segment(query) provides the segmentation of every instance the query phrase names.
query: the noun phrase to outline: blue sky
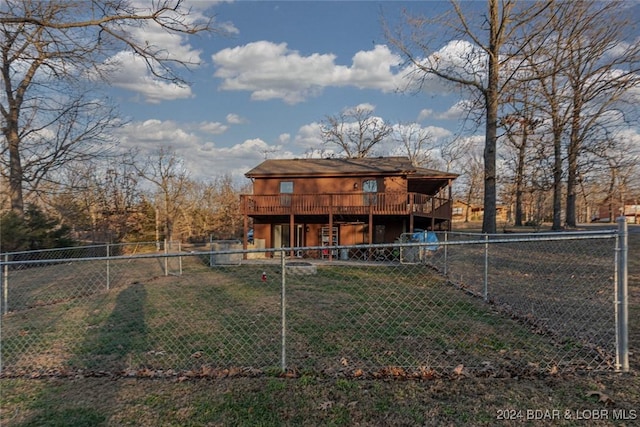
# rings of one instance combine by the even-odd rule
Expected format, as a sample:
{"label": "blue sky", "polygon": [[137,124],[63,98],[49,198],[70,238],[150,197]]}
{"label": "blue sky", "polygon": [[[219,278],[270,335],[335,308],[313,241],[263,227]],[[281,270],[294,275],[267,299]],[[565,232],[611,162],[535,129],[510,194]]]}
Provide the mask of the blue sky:
{"label": "blue sky", "polygon": [[[216,16],[214,25],[227,30],[227,36],[215,34],[170,40],[169,48],[176,56],[198,58],[200,66],[182,74],[191,84],[189,88],[180,88],[152,80],[142,65],[130,58],[122,58],[122,71],[114,77],[111,93],[128,123],[119,135],[122,147],[136,146],[144,155],[162,146],[171,148],[184,160],[193,178],[200,179],[229,173],[239,177],[266,158],[303,157],[310,147],[319,146],[318,123],[328,115],[335,115],[348,108],[364,105],[374,109],[373,114],[391,123],[414,122],[431,129],[434,137],[444,140],[458,127],[458,117],[450,112],[458,98],[429,94],[403,93],[396,90],[406,84],[402,61],[388,46],[382,30],[381,19],[395,20],[403,8],[436,12],[446,4],[441,2],[304,1],[264,2],[239,1],[218,3],[191,2],[197,11],[205,6]],[[160,35],[148,28],[144,36],[152,40]]]}
{"label": "blue sky", "polygon": [[[214,34],[189,37],[170,37],[154,28],[148,28],[136,35],[165,46],[173,57],[197,61],[201,65],[181,74],[192,84],[188,87],[180,87],[153,79],[140,61],[124,54],[119,59],[122,69],[113,77],[111,94],[128,123],[119,134],[122,148],[135,147],[145,156],[162,147],[171,147],[184,161],[193,179],[206,179],[230,173],[240,182],[244,173],[266,158],[304,157],[308,151],[321,145],[318,124],[328,115],[336,115],[345,109],[364,105],[390,124],[415,123],[430,132],[436,143],[444,143],[459,131],[462,121],[457,106],[462,98],[449,92],[435,79],[421,92],[397,90],[407,86],[407,72],[401,59],[388,45],[382,30],[381,17],[391,22],[398,19],[402,10],[433,16],[448,8],[448,2],[438,1],[349,1],[259,1],[211,2],[187,0],[187,5],[193,7],[195,17],[204,10],[215,15],[214,26],[225,30],[227,35]],[[397,154],[389,141],[381,147],[384,154]],[[464,7],[486,7],[484,2],[466,2]],[[483,140],[481,129],[467,137]]]}

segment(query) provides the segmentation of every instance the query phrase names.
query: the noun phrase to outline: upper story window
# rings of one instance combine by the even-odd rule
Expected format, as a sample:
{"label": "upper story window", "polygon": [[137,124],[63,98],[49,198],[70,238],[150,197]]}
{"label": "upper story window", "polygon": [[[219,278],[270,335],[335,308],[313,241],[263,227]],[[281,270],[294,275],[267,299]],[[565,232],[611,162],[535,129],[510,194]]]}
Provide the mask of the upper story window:
{"label": "upper story window", "polygon": [[283,206],[291,206],[291,198],[290,194],[292,194],[294,186],[292,181],[280,181],[280,204]]}
{"label": "upper story window", "polygon": [[377,191],[377,181],[375,180],[364,180],[362,186],[363,192],[374,193],[378,192]]}
{"label": "upper story window", "polygon": [[292,181],[281,181],[280,184],[280,193],[293,193],[293,188],[294,186]]}
{"label": "upper story window", "polygon": [[363,201],[365,206],[374,205],[377,203],[377,195],[375,194],[378,191],[377,186],[377,182],[374,178],[370,180],[364,180],[362,185],[362,189],[364,193],[364,197]]}

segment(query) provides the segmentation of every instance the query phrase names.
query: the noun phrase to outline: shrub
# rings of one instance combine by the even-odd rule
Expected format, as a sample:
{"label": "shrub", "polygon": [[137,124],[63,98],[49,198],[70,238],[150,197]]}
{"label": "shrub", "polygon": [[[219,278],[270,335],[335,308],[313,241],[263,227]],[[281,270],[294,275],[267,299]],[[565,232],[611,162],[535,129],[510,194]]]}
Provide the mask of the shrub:
{"label": "shrub", "polygon": [[23,217],[11,211],[4,214],[0,217],[0,222],[2,226],[0,230],[0,247],[2,252],[46,249],[73,246],[75,243],[70,236],[70,227],[61,224],[56,219],[49,217],[36,206],[29,205],[26,210]]}

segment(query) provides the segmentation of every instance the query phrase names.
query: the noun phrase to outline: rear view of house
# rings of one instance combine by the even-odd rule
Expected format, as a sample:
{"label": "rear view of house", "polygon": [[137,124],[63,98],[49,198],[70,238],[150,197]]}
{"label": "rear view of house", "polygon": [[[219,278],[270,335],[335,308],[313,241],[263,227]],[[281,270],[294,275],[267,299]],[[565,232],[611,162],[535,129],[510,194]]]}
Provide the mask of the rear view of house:
{"label": "rear view of house", "polygon": [[380,157],[356,159],[303,159],[267,160],[245,174],[253,183],[253,194],[241,195],[241,206],[246,237],[251,219],[253,223],[253,240],[263,240],[266,248],[347,245],[394,242],[404,232],[412,232],[416,229],[449,229],[451,224],[452,205],[451,186],[457,175],[413,166],[407,157]]}

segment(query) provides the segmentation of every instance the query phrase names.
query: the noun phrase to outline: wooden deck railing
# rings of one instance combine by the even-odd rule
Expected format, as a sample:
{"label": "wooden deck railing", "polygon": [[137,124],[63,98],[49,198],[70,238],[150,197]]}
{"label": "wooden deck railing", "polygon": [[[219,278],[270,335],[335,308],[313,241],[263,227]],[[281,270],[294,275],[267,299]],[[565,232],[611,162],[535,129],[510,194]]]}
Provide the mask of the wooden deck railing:
{"label": "wooden deck railing", "polygon": [[450,206],[450,200],[417,193],[362,193],[304,194],[250,195],[241,195],[242,213],[250,216],[263,215],[326,215],[330,213],[348,215],[366,215],[370,213],[377,215],[406,215],[413,214],[423,216],[433,216],[437,218],[449,218]]}

